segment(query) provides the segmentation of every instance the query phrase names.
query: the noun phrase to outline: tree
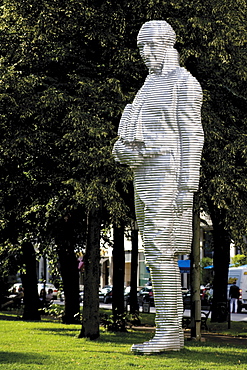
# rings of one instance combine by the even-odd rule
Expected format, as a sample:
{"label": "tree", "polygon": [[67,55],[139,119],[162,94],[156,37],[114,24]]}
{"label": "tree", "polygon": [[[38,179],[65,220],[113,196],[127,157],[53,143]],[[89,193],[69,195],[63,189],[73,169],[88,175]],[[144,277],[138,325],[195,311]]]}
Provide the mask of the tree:
{"label": "tree", "polygon": [[138,250],[139,252],[138,244],[139,246],[138,239],[138,230],[136,221],[132,221],[131,226],[131,242],[132,246],[131,253],[131,279],[130,300],[130,314],[134,315],[134,318],[139,310],[137,299],[137,288],[138,266]]}
{"label": "tree", "polygon": [[[90,338],[91,340],[99,338],[99,293],[100,270],[99,266],[100,260],[100,251],[99,247],[100,241],[101,217],[101,208],[96,208],[96,207],[90,211],[88,217],[89,218],[88,222],[87,245],[86,252],[84,258],[85,263],[84,282],[84,299],[82,327],[79,337],[81,338],[84,337]],[[97,290],[93,289],[97,286]]]}
{"label": "tree", "polygon": [[79,303],[79,280],[78,261],[75,252],[75,248],[76,244],[74,240],[74,233],[73,222],[70,217],[64,220],[63,227],[60,228],[60,233],[55,236],[56,249],[58,257],[60,269],[61,274],[63,283],[63,287],[65,298],[65,312],[63,318],[63,322],[68,324],[75,323],[79,321],[80,308]]}
{"label": "tree", "polygon": [[[1,40],[3,44],[1,72],[2,76],[1,101],[3,105],[3,113],[1,123],[1,180],[3,184],[1,217],[2,221],[2,239],[15,226],[14,244],[28,236],[29,241],[38,242],[47,254],[50,245],[55,243],[64,277],[69,270],[64,267],[65,256],[69,257],[75,267],[75,259],[73,252],[85,242],[86,227],[82,227],[87,214],[102,202],[108,218],[106,223],[124,213],[126,208],[116,188],[119,178],[123,177],[123,183],[127,183],[130,176],[128,169],[117,168],[111,156],[112,141],[116,134],[114,123],[119,115],[124,97],[117,79],[106,71],[105,65],[109,63],[109,55],[106,56],[104,42],[108,47],[116,42],[107,31],[108,24],[104,22],[104,29],[95,34],[95,17],[97,9],[88,7],[88,14],[84,10],[85,2],[72,0],[65,4],[61,1],[27,1],[20,4],[16,1],[4,0],[2,9]],[[66,310],[66,322],[72,320],[78,309],[77,305],[66,299],[66,308],[69,302],[73,309]],[[98,295],[98,283],[91,287]],[[90,229],[94,225],[86,225]]]}
{"label": "tree", "polygon": [[[241,245],[246,231],[246,176],[247,172],[245,151],[246,141],[244,133],[246,129],[246,93],[243,89],[246,78],[246,55],[242,52],[246,38],[247,32],[245,27],[246,21],[246,2],[242,2],[238,10],[235,9],[235,4],[225,2],[221,7],[215,7],[212,26],[213,38],[209,55],[210,59],[209,65],[202,70],[205,77],[201,79],[204,90],[204,98],[203,119],[206,137],[203,157],[201,187],[213,223],[214,251],[214,291],[212,320],[223,321],[227,318],[227,291],[228,269],[230,257],[230,243],[232,239],[237,245]],[[220,21],[220,15],[224,8],[224,19]],[[206,75],[209,81],[205,80]]]}
{"label": "tree", "polygon": [[115,330],[126,331],[125,325],[124,312],[125,311],[124,304],[124,284],[125,262],[125,251],[124,246],[125,228],[123,224],[122,224],[117,227],[115,224],[113,231],[114,238],[113,255],[113,279],[112,302],[112,310],[113,314],[114,326]]}
{"label": "tree", "polygon": [[23,285],[24,291],[24,307],[23,320],[40,320],[39,306],[38,291],[37,287],[36,264],[35,252],[32,243],[28,242],[23,242],[22,247],[22,255],[24,260],[25,266],[25,273],[23,273],[21,277]]}

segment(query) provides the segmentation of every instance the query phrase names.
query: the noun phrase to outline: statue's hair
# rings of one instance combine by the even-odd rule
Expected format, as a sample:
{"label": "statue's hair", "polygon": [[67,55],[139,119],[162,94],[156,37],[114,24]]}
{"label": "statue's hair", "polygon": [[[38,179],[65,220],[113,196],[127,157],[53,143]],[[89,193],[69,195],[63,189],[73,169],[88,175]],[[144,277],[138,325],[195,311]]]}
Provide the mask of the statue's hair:
{"label": "statue's hair", "polygon": [[155,28],[157,32],[157,36],[169,43],[170,46],[174,46],[176,40],[176,36],[175,32],[169,23],[168,23],[164,20],[153,20],[151,21],[145,22],[142,26],[138,34],[137,39],[137,41],[141,34],[145,34],[151,28]]}

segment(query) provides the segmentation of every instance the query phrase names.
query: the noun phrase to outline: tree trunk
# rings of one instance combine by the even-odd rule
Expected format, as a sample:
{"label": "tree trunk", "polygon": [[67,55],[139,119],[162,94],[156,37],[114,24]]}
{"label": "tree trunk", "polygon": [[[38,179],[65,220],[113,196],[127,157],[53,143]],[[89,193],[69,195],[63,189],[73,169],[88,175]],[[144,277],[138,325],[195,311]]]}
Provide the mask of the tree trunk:
{"label": "tree trunk", "polygon": [[126,331],[125,324],[125,320],[123,319],[124,311],[124,284],[125,262],[124,239],[124,226],[118,227],[114,226],[114,236],[113,259],[113,297],[112,308],[115,327],[116,331]]}
{"label": "tree trunk", "polygon": [[138,259],[138,229],[136,223],[136,221],[133,221],[133,226],[134,226],[131,232],[132,249],[131,256],[131,279],[130,300],[130,314],[134,315],[139,312],[139,310],[137,302],[137,279]]}
{"label": "tree trunk", "polygon": [[57,251],[59,259],[61,276],[62,276],[64,292],[65,300],[65,312],[63,318],[63,323],[69,324],[78,323],[79,319],[80,308],[79,299],[79,277],[78,262],[74,250],[74,245],[67,240],[63,240],[58,246],[58,251]]}
{"label": "tree trunk", "polygon": [[26,273],[21,276],[23,286],[24,290],[24,307],[23,320],[40,320],[40,314],[38,310],[39,308],[39,302],[37,285],[36,262],[35,250],[31,242],[24,242],[22,245],[22,250],[23,264],[26,268]]}
{"label": "tree trunk", "polygon": [[222,322],[227,321],[228,315],[227,294],[228,276],[228,272],[230,257],[230,239],[229,234],[225,228],[224,221],[224,215],[222,215],[222,210],[214,209],[211,213],[211,217],[213,225],[214,256],[213,257],[214,272],[213,291],[213,298],[212,309],[211,322]]}
{"label": "tree trunk", "polygon": [[191,289],[192,293],[191,308],[191,338],[196,338],[197,341],[201,340],[201,310],[200,287],[200,219],[199,202],[198,195],[196,192],[194,195],[193,218],[193,237],[192,241],[191,262]]}
{"label": "tree trunk", "polygon": [[85,337],[95,341],[99,336],[99,294],[100,272],[100,241],[101,219],[101,210],[94,208],[89,212],[88,219],[88,224],[87,239],[86,250],[84,258],[84,293],[83,316],[82,326],[79,338]]}

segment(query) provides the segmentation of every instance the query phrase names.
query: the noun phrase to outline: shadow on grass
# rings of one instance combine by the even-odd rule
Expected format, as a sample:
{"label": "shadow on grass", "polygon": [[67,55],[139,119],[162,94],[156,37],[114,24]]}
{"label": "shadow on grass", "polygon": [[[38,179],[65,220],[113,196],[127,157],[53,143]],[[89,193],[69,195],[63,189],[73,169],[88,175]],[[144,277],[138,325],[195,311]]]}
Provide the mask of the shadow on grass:
{"label": "shadow on grass", "polygon": [[0,320],[16,321],[20,321],[21,319],[21,317],[14,314],[12,315],[13,314],[8,314],[0,313]]}
{"label": "shadow on grass", "polygon": [[[139,333],[133,332],[128,335],[119,333],[109,336],[103,333],[100,339],[95,342],[99,344],[103,344],[103,346],[95,346],[95,350],[92,349],[92,345],[90,345],[90,352],[100,353],[106,356],[110,356],[114,353],[120,354],[126,358],[130,356],[143,358],[149,361],[149,367],[150,365],[150,360],[154,369],[156,366],[163,367],[169,367],[167,364],[171,361],[175,363],[179,363],[181,368],[181,364],[184,364],[184,369],[188,365],[192,366],[196,369],[215,369],[219,366],[224,366],[224,369],[237,368],[236,366],[242,365],[239,369],[247,369],[247,351],[242,347],[238,347],[237,345],[231,346],[227,344],[222,344],[220,345],[213,342],[185,342],[185,348],[180,351],[168,351],[163,353],[148,355],[138,355],[132,352],[131,349],[132,344],[142,343],[152,337],[151,333]],[[126,345],[130,347],[126,352]],[[125,344],[125,348],[121,347]],[[84,350],[88,350],[86,346]]]}
{"label": "shadow on grass", "polygon": [[4,352],[0,351],[0,364],[10,364],[15,363],[35,364],[41,364],[45,358],[49,357],[46,354],[44,355],[33,354],[16,352]]}
{"label": "shadow on grass", "polygon": [[[223,365],[225,369],[232,368],[232,366],[245,365],[247,364],[247,354],[243,348],[239,349],[237,346],[217,345],[214,343],[191,343],[190,344],[186,343],[186,347],[175,355],[170,353],[170,357],[172,356],[183,361],[190,362],[193,358],[193,362],[198,365],[199,361],[202,364],[208,364],[209,367],[205,367],[205,369],[214,369]],[[204,365],[200,368],[204,369]],[[215,367],[211,367],[214,365]],[[246,369],[246,367],[243,368]]]}
{"label": "shadow on grass", "polygon": [[[109,332],[101,328],[100,332],[100,336],[97,340],[89,341],[91,342],[108,343],[110,342],[114,344],[125,344],[129,345],[137,343],[141,343],[150,339],[154,336],[154,332],[150,330],[130,330],[127,332]],[[210,346],[217,347],[217,346],[229,348],[230,347],[237,348],[247,346],[247,340],[242,338],[242,339],[231,336],[215,334],[211,333],[207,333],[203,335],[207,338],[205,342],[199,342],[187,340],[185,339],[185,348],[196,347],[206,347],[210,342]],[[53,327],[53,325],[49,326],[49,328],[45,327],[39,327],[35,330],[45,333],[49,334],[53,334],[57,336],[61,336],[78,337],[81,329],[81,325],[73,326],[61,324],[61,327]]]}
{"label": "shadow on grass", "polygon": [[77,327],[79,328],[71,328],[65,325],[61,328],[51,328],[53,327],[47,328],[36,328],[35,330],[39,331],[43,333],[52,334],[62,336],[72,336],[74,337],[78,335],[79,337],[80,330],[80,326]]}
{"label": "shadow on grass", "polygon": [[140,331],[126,332],[114,332],[100,331],[100,336],[97,340],[92,340],[85,338],[79,338],[80,330],[80,326],[77,328],[71,328],[67,325],[62,326],[64,327],[58,328],[37,328],[36,330],[43,333],[47,332],[47,334],[62,336],[78,337],[78,340],[85,339],[91,342],[102,343],[123,344],[127,344],[131,345],[135,342],[139,342],[148,340],[153,337],[153,333],[148,333]]}

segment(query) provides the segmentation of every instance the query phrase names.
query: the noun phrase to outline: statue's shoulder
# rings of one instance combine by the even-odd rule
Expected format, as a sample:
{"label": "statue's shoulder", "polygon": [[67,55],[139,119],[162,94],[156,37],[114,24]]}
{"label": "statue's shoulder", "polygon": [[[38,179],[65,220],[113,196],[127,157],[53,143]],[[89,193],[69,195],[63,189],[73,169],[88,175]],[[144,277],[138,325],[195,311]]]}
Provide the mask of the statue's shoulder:
{"label": "statue's shoulder", "polygon": [[173,70],[168,73],[160,75],[158,80],[156,81],[166,81],[167,79],[175,82],[176,81],[180,82],[181,80],[181,83],[185,82],[189,80],[196,80],[188,70],[183,67],[180,66],[173,69]]}
{"label": "statue's shoulder", "polygon": [[182,67],[181,67],[177,69],[178,75],[178,76],[180,80],[185,82],[189,80],[190,81],[198,82],[197,81],[197,80],[186,68]]}
{"label": "statue's shoulder", "polygon": [[181,88],[188,88],[188,87],[192,88],[196,90],[200,90],[201,92],[201,86],[199,82],[188,70],[183,67],[180,67],[178,70],[178,84],[180,87]]}
{"label": "statue's shoulder", "polygon": [[185,68],[180,66],[178,66],[168,73],[164,74],[158,76],[150,77],[150,81],[152,81],[153,87],[158,88],[160,91],[165,90],[165,93],[166,92],[168,88],[172,88],[176,87],[180,89],[188,89],[188,87],[195,88],[200,87],[200,85],[196,78]]}

